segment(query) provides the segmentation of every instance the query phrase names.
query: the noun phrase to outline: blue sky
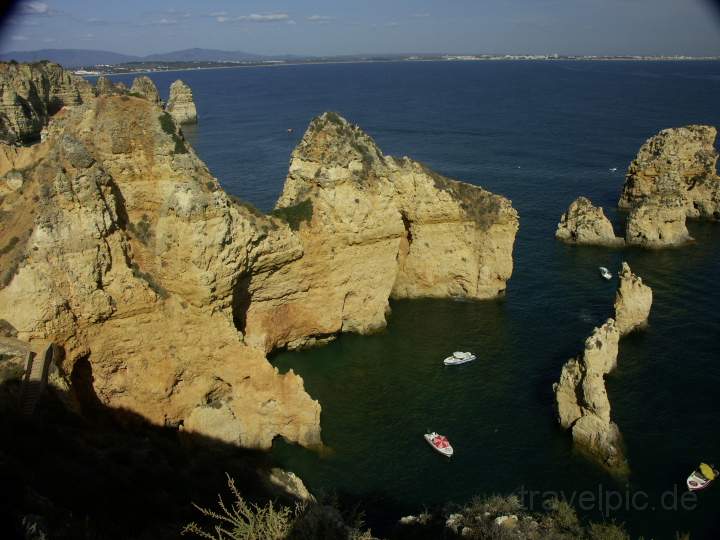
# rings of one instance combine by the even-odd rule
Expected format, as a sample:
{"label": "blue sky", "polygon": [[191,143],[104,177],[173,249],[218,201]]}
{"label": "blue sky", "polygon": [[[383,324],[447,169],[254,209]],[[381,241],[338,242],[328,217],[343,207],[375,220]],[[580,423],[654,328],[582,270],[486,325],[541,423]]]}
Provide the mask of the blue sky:
{"label": "blue sky", "polygon": [[244,1],[216,0],[197,1],[183,0],[99,0],[95,1],[63,0],[27,1],[20,2],[0,31],[0,48],[4,51],[49,48],[78,48],[107,50],[131,54],[146,54],[195,47],[225,49],[267,54],[340,54],[428,52],[482,53],[638,54],[720,55],[720,12],[707,0],[312,0]]}

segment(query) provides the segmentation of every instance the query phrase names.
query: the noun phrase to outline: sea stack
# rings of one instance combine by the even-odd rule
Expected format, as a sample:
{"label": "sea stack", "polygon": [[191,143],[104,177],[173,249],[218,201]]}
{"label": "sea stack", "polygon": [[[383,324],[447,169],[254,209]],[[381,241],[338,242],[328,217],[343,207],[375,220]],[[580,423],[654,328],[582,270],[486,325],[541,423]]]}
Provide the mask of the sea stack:
{"label": "sea stack", "polygon": [[619,287],[617,292],[614,306],[615,310],[615,325],[622,336],[646,325],[651,309],[653,298],[652,289],[643,283],[642,279],[633,273],[627,263],[623,262],[619,275]]}
{"label": "sea stack", "polygon": [[162,104],[160,96],[156,86],[152,80],[147,76],[140,76],[135,78],[131,87],[130,93],[138,94],[154,104],[158,105]]}
{"label": "sea stack", "polygon": [[177,80],[171,84],[169,98],[165,108],[167,112],[171,115],[177,124],[193,124],[198,122],[196,106],[194,102],[191,88],[181,80]]}
{"label": "sea stack", "polygon": [[629,167],[619,204],[620,208],[631,210],[626,229],[626,240],[628,244],[652,248],[681,245],[691,240],[685,225],[686,218],[715,220],[720,219],[720,180],[716,169],[718,154],[715,148],[716,129],[712,126],[691,125],[683,127],[665,129],[646,141]]}
{"label": "sea stack", "polygon": [[620,334],[613,319],[608,319],[603,326],[594,329],[593,334],[586,340],[583,355],[570,360],[563,366],[559,382],[553,386],[558,410],[558,421],[563,428],[571,430],[574,443],[594,459],[614,473],[624,476],[630,470],[624,455],[622,439],[619,429],[611,419],[611,409],[605,385],[604,376],[616,367]]}
{"label": "sea stack", "polygon": [[608,247],[618,247],[624,244],[623,239],[615,236],[612,224],[605,215],[602,208],[594,206],[590,200],[582,196],[572,202],[566,213],[562,215],[555,234],[557,239],[570,244],[603,246]]}

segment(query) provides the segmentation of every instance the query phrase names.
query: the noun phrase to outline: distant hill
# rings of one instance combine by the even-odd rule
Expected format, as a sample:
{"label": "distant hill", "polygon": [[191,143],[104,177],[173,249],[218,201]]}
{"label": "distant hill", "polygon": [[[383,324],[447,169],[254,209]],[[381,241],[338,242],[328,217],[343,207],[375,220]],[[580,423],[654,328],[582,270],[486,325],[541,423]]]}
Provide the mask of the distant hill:
{"label": "distant hill", "polygon": [[43,60],[49,60],[70,68],[84,66],[102,64],[118,64],[127,62],[138,61],[140,57],[122,54],[108,51],[77,49],[44,49],[33,51],[12,51],[5,53],[0,53],[0,60],[15,60],[18,62],[33,62]]}
{"label": "distant hill", "polygon": [[290,55],[278,56],[272,56],[249,53],[241,51],[227,51],[211,49],[192,48],[183,50],[140,56],[127,55],[108,51],[76,49],[45,49],[33,51],[13,51],[5,53],[0,53],[0,60],[15,60],[19,62],[32,62],[42,60],[50,60],[69,68],[92,66],[100,64],[121,64],[131,62],[232,62],[274,60],[287,60],[298,57]]}

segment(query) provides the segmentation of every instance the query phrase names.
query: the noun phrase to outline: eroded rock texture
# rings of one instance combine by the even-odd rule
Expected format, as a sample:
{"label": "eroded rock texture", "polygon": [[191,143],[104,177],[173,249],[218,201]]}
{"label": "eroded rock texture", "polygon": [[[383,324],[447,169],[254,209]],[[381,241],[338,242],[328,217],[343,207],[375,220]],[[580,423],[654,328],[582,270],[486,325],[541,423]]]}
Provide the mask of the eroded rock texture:
{"label": "eroded rock texture", "polygon": [[604,376],[616,367],[620,332],[617,328],[613,319],[608,319],[604,325],[594,330],[592,335],[586,340],[583,355],[570,360],[563,366],[560,379],[554,386],[560,426],[571,431],[574,443],[603,465],[612,471],[621,474],[627,473],[628,468],[623,449],[622,437],[617,426],[611,419],[611,409],[605,385]]}
{"label": "eroded rock texture", "polygon": [[29,64],[20,64],[13,62],[0,62],[0,142],[10,144],[22,144],[39,140],[41,131],[50,117],[63,107],[77,105],[93,97],[93,89],[85,80],[70,73],[57,64],[49,62],[41,62]]}
{"label": "eroded rock texture", "polygon": [[718,155],[714,145],[716,130],[713,126],[692,125],[684,127],[666,129],[649,139],[641,148],[628,170],[619,206],[631,210],[627,225],[626,240],[628,244],[654,248],[680,245],[691,240],[685,225],[685,218],[720,220],[720,181],[716,168]]}
{"label": "eroded rock texture", "polygon": [[127,95],[101,96],[55,114],[43,142],[29,147],[0,146],[0,317],[24,342],[53,341],[64,349],[62,370],[77,387],[109,407],[132,411],[155,423],[170,425],[248,447],[267,448],[276,435],[309,446],[320,443],[320,405],[305,393],[301,378],[290,372],[281,376],[266,360],[265,352],[277,346],[297,346],[344,331],[366,332],[384,325],[389,297],[444,296],[487,298],[501,294],[512,270],[512,247],[519,220],[509,201],[479,188],[445,179],[406,158],[398,160],[382,155],[368,136],[331,113],[315,120],[293,155],[285,189],[275,212],[269,216],[227,195],[184,139],[172,118],[151,100]]}
{"label": "eroded rock texture", "polygon": [[647,323],[651,308],[653,299],[652,289],[643,283],[641,278],[633,273],[627,263],[623,262],[622,267],[618,275],[619,279],[619,287],[617,292],[614,306],[615,310],[615,324],[621,335],[625,335],[638,328],[644,327]]}
{"label": "eroded rock texture", "polygon": [[157,105],[161,105],[161,99],[156,86],[152,80],[147,76],[138,76],[134,80],[129,92],[143,97],[149,101]]}
{"label": "eroded rock texture", "polygon": [[345,331],[366,333],[385,326],[389,298],[442,297],[491,298],[503,293],[513,268],[512,249],[518,226],[518,215],[507,199],[474,186],[444,178],[408,158],[398,159],[384,155],[369,136],[334,113],[327,113],[313,121],[291,158],[289,174],[274,214],[283,217],[294,230],[297,244],[287,244],[286,265],[262,265],[252,276],[247,287],[249,307],[244,325],[249,342],[266,350],[280,346],[295,347]]}
{"label": "eroded rock texture", "polygon": [[166,110],[173,118],[177,124],[188,124],[197,123],[197,112],[191,88],[181,80],[175,80],[170,87],[169,99],[166,105]]}
{"label": "eroded rock texture", "polygon": [[605,215],[602,208],[594,206],[590,200],[582,196],[572,202],[566,213],[562,215],[556,231],[556,238],[570,244],[607,246],[612,248],[624,245],[623,239],[616,237],[611,222]]}

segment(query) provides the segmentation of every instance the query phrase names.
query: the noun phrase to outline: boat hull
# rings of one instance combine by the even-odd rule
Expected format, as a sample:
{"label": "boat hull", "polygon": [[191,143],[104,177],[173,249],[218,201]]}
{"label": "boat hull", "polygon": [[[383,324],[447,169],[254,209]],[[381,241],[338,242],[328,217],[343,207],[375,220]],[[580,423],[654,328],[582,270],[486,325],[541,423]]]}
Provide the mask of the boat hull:
{"label": "boat hull", "polygon": [[424,437],[427,443],[439,454],[449,458],[453,456],[454,452],[452,446],[448,444],[447,448],[439,448],[433,444],[431,434],[425,434]]}
{"label": "boat hull", "polygon": [[687,486],[690,491],[697,491],[704,490],[711,485],[712,481],[698,475],[697,470],[688,477],[687,482]]}

